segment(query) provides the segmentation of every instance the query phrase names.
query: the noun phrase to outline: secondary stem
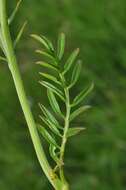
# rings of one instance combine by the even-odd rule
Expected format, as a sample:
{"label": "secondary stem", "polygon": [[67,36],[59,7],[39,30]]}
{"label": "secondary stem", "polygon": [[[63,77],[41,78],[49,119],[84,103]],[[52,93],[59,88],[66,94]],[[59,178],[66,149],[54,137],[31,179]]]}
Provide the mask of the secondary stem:
{"label": "secondary stem", "polygon": [[[64,76],[61,74],[60,77],[62,81],[64,84],[64,90],[66,98],[66,103],[65,101],[66,105],[66,114],[64,128],[64,132],[61,145],[60,158],[61,162],[65,161],[64,160],[64,156],[65,150],[67,139],[67,134],[69,127],[69,120],[71,108],[70,105],[70,101],[69,90],[65,83],[66,83]],[[64,175],[63,166],[61,166],[60,171],[60,175],[61,179],[65,182],[66,181]]]}
{"label": "secondary stem", "polygon": [[61,147],[61,151],[60,158],[63,159],[64,159],[65,146],[67,141],[67,132],[69,127],[69,123],[70,111],[70,102],[69,95],[69,91],[66,87],[65,89],[66,101],[66,115],[65,120],[64,131]]}

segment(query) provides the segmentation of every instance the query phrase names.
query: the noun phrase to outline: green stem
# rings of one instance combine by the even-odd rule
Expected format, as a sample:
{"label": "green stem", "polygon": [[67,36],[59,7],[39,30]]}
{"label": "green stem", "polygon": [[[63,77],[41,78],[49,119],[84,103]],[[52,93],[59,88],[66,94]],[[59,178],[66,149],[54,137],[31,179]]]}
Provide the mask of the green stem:
{"label": "green stem", "polygon": [[61,149],[60,154],[61,152],[60,157],[62,159],[64,159],[65,145],[66,147],[67,137],[67,132],[69,127],[69,123],[70,111],[70,102],[69,95],[69,91],[66,87],[65,89],[66,101],[66,115],[65,119],[64,132],[62,140]]}
{"label": "green stem", "polygon": [[[69,89],[68,88],[66,85],[66,82],[64,77],[61,73],[60,76],[62,82],[64,86],[64,90],[66,98],[66,114],[64,128],[64,132],[62,140],[60,154],[60,159],[62,163],[64,161],[64,157],[65,149],[67,141],[67,134],[69,127],[69,120],[71,108],[70,103]],[[64,175],[63,165],[62,167],[61,165],[60,172],[60,176],[62,180],[62,182],[63,180],[65,184],[66,181]]]}
{"label": "green stem", "polygon": [[41,143],[33,116],[30,109],[25,92],[23,84],[19,70],[12,42],[8,24],[6,10],[6,0],[0,0],[0,20],[2,37],[2,41],[4,44],[4,46],[6,57],[8,61],[9,68],[11,72],[14,82],[18,96],[24,115],[29,129],[32,140],[38,159],[41,166],[48,179],[53,186],[56,190],[63,190],[64,186],[59,179],[54,173],[48,162],[42,146]]}

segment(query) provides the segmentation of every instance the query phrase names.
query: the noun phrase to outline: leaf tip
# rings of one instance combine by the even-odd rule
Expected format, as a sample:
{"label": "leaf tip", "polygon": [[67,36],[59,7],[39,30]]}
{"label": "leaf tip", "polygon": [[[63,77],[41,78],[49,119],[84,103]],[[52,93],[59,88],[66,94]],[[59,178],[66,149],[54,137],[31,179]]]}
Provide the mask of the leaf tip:
{"label": "leaf tip", "polygon": [[30,37],[35,39],[36,35],[37,34],[30,34]]}
{"label": "leaf tip", "polygon": [[80,48],[77,48],[76,51],[77,55],[80,51]]}
{"label": "leaf tip", "polygon": [[93,90],[95,86],[94,82],[92,82],[91,85],[90,89],[91,87],[91,92]]}

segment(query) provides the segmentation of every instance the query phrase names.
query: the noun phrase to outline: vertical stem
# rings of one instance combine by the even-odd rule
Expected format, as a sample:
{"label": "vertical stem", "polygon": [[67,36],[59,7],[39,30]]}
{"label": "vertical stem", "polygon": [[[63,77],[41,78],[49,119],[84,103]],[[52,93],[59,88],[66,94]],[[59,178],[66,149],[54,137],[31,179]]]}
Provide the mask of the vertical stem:
{"label": "vertical stem", "polygon": [[66,99],[66,115],[65,120],[64,131],[61,147],[61,149],[60,154],[61,152],[60,157],[62,159],[64,159],[65,146],[67,141],[67,132],[69,127],[69,123],[70,111],[70,105],[69,90],[68,91],[67,86],[64,91],[65,91]]}
{"label": "vertical stem", "polygon": [[[67,134],[69,127],[69,120],[71,108],[70,105],[70,101],[69,90],[67,86],[66,87],[66,82],[64,77],[61,73],[60,76],[61,80],[64,85],[64,90],[66,98],[66,114],[64,128],[64,132],[62,140],[60,154],[60,159],[62,163],[64,160],[64,156],[65,150],[67,139]],[[62,167],[61,165],[60,172],[60,176],[62,180],[62,181],[66,182],[64,175],[63,165]]]}
{"label": "vertical stem", "polygon": [[6,0],[0,0],[0,19],[2,38],[2,42],[4,43],[4,47],[7,60],[8,60],[8,64],[13,78],[16,89],[18,96],[24,115],[27,122],[30,133],[32,140],[36,153],[37,157],[42,168],[48,179],[53,186],[56,190],[61,190],[63,189],[62,186],[63,185],[59,179],[58,178],[53,172],[53,171],[48,162],[46,157],[42,146],[40,140],[37,129],[36,128],[36,124],[35,122],[28,103],[24,88],[23,84],[19,70],[12,42],[8,24],[7,20],[6,7]]}

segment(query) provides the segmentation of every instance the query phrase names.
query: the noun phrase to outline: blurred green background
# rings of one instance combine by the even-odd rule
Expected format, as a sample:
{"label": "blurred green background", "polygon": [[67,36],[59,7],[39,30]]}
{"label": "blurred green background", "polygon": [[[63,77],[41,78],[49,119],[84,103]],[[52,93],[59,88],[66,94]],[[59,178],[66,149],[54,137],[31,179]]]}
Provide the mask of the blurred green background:
{"label": "blurred green background", "polygon": [[[95,89],[88,99],[87,102],[93,105],[93,109],[84,116],[82,118],[87,129],[85,133],[71,139],[68,145],[66,155],[66,174],[72,190],[126,190],[126,96],[126,0],[120,0],[36,0],[25,0],[11,28],[12,33],[14,38],[24,20],[28,20],[28,25],[24,35],[17,49],[17,54],[22,75],[27,93],[35,119],[38,121],[39,108],[36,103],[47,101],[46,93],[45,89],[40,87],[37,81],[39,80],[38,72],[40,69],[34,63],[37,59],[34,50],[39,46],[30,37],[30,33],[44,34],[55,42],[60,31],[66,32],[67,40],[66,55],[76,47],[81,47],[80,57],[83,61],[83,68],[81,73],[80,82],[75,88],[75,93],[82,89],[90,81],[94,81],[95,85]],[[10,73],[6,64],[0,63],[0,190],[24,190],[28,189],[37,190],[53,189],[49,184],[38,163],[33,147],[25,120],[18,100]],[[8,12],[10,14],[16,2],[15,0],[11,1],[8,0]]]}

